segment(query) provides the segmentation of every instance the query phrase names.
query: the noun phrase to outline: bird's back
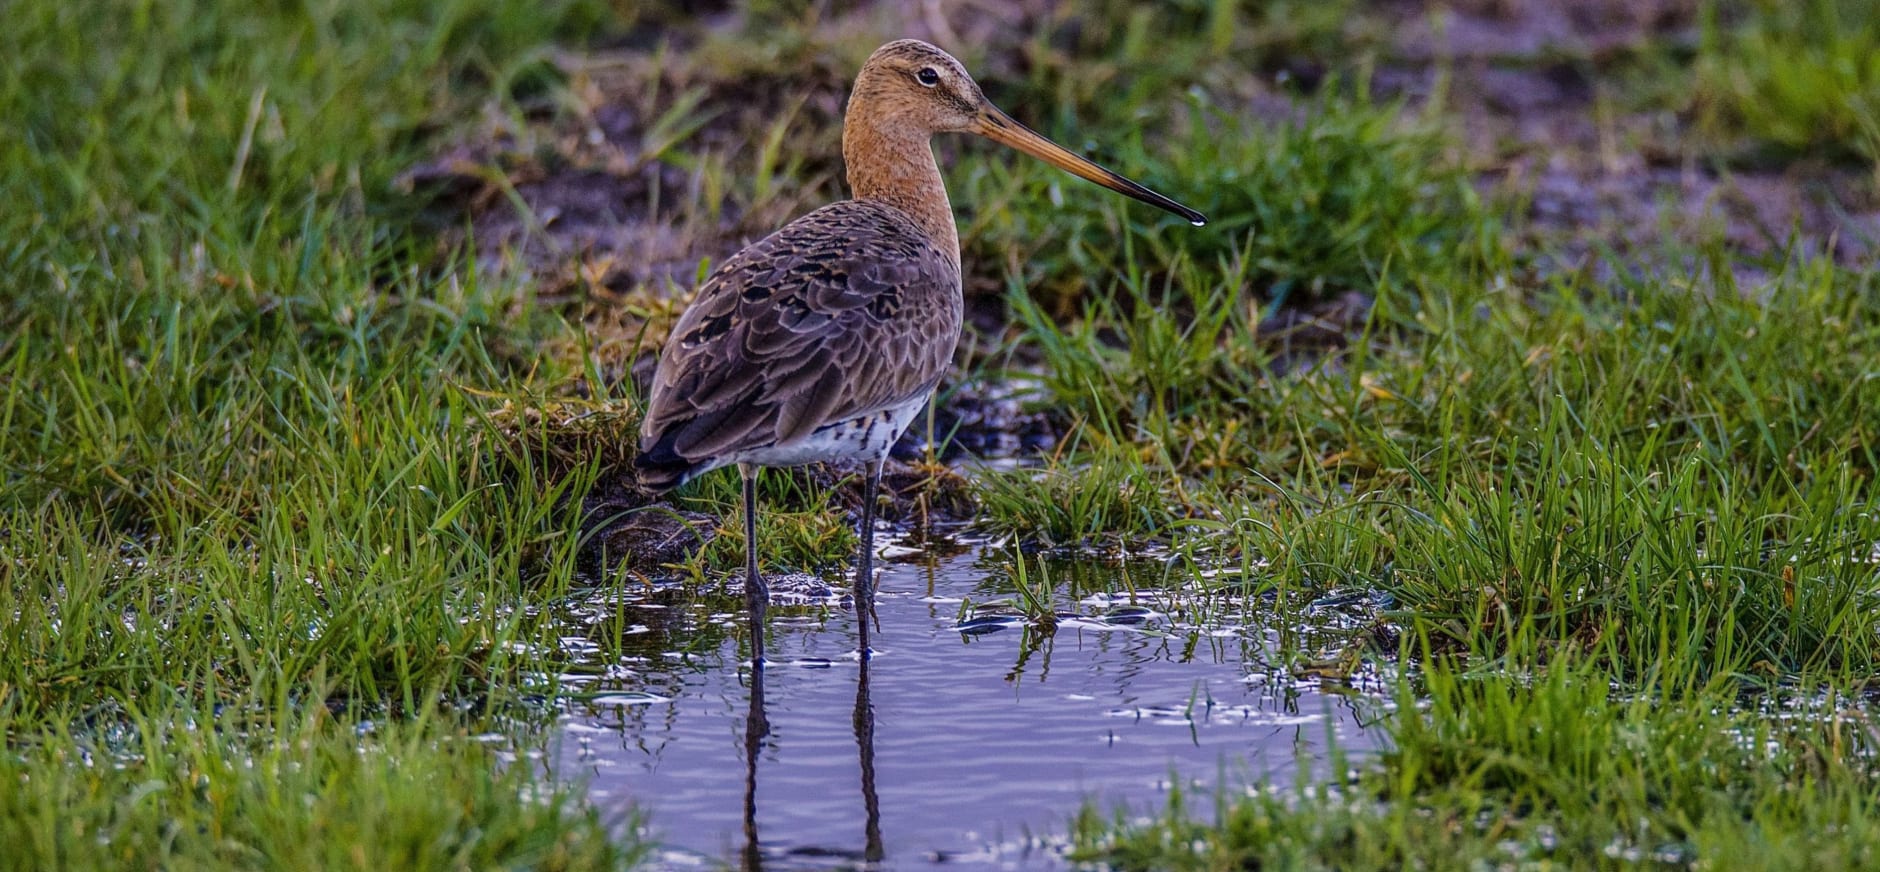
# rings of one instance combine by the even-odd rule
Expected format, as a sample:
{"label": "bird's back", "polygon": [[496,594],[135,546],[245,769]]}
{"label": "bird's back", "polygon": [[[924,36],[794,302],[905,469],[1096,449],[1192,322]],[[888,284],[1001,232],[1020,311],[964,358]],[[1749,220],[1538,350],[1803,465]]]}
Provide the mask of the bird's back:
{"label": "bird's back", "polygon": [[737,253],[710,276],[674,328],[662,352],[652,384],[637,463],[643,486],[662,491],[711,469],[736,462],[782,465],[855,456],[856,442],[838,436],[841,429],[884,421],[895,437],[908,425],[904,411],[926,398],[950,362],[959,335],[962,307],[957,251],[945,251],[900,210],[879,202],[849,199],[812,212]]}

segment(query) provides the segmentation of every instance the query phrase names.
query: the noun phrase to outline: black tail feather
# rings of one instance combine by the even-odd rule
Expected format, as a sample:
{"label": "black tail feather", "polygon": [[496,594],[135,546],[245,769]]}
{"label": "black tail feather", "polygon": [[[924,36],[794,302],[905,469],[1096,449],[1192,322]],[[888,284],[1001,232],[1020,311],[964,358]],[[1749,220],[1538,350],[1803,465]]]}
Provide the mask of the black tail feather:
{"label": "black tail feather", "polygon": [[646,446],[633,460],[641,488],[651,493],[662,493],[682,485],[707,469],[705,465],[684,457],[673,450],[671,437],[666,437],[650,446]]}

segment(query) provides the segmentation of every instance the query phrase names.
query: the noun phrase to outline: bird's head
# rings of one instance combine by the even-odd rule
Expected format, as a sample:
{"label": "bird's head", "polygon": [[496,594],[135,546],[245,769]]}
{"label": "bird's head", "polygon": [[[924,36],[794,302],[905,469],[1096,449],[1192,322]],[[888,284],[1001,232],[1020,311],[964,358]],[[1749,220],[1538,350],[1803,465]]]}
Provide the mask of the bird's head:
{"label": "bird's head", "polygon": [[943,132],[974,133],[1015,149],[1092,182],[1180,216],[1199,227],[1207,221],[1202,214],[1080,156],[1020,124],[991,103],[961,63],[946,52],[921,40],[903,39],[884,44],[872,54],[857,77],[849,111],[852,119],[859,112],[871,116],[874,123],[889,125],[928,135]]}

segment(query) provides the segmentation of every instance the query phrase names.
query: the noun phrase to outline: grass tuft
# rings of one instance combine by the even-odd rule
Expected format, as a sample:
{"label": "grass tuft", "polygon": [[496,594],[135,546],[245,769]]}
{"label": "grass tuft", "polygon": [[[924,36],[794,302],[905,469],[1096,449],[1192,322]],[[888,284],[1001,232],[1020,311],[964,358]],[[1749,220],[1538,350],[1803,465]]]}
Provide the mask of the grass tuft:
{"label": "grass tuft", "polygon": [[110,734],[55,734],[20,752],[0,755],[0,777],[10,786],[0,797],[0,833],[8,842],[8,865],[17,868],[531,868],[549,870],[624,869],[640,860],[641,850],[618,843],[610,830],[635,823],[606,820],[582,802],[573,784],[540,781],[524,767],[503,767],[497,751],[427,720],[378,726],[364,732],[319,716],[272,726],[273,736],[260,742],[216,724],[235,715],[203,712],[198,723],[132,718],[130,728]]}
{"label": "grass tuft", "polygon": [[[1872,736],[1839,696],[1801,697],[1820,717],[1774,723],[1756,714],[1735,712],[1729,688],[1681,685],[1674,679],[1627,696],[1609,691],[1598,668],[1563,662],[1539,677],[1433,669],[1424,675],[1422,696],[1403,695],[1398,715],[1386,722],[1391,744],[1379,765],[1348,782],[1301,782],[1216,800],[1211,816],[1180,795],[1146,824],[1107,818],[1088,808],[1076,823],[1078,855],[1123,869],[1194,870],[1240,868],[1357,869],[1506,864],[1584,867],[1654,863],[1683,866],[1719,864],[1764,869],[1851,867],[1872,862],[1880,848],[1873,797]],[[1348,762],[1337,755],[1329,763],[1335,773]]]}
{"label": "grass tuft", "polygon": [[1804,0],[1792,3],[1758,0],[1739,10],[1718,3],[1706,4],[1691,100],[1704,127],[1716,136],[1746,138],[1752,145],[1789,155],[1812,154],[1839,160],[1854,159],[1880,167],[1880,4],[1869,0]]}
{"label": "grass tuft", "polygon": [[1094,290],[1092,278],[1122,273],[1160,278],[1193,263],[1195,269],[1233,277],[1270,306],[1326,299],[1343,292],[1405,287],[1416,275],[1485,262],[1499,246],[1497,227],[1437,124],[1408,117],[1401,105],[1373,102],[1366,81],[1331,81],[1300,105],[1293,117],[1256,121],[1237,109],[1215,104],[1204,90],[1166,96],[1178,106],[1162,124],[1173,128],[1179,147],[1157,146],[1138,124],[1083,123],[1078,131],[1059,130],[1067,142],[1101,141],[1103,162],[1207,214],[1210,223],[1200,230],[1164,213],[1107,194],[1033,162],[971,161],[953,172],[972,219],[964,236],[974,258],[1010,265],[1012,275],[1055,313]]}

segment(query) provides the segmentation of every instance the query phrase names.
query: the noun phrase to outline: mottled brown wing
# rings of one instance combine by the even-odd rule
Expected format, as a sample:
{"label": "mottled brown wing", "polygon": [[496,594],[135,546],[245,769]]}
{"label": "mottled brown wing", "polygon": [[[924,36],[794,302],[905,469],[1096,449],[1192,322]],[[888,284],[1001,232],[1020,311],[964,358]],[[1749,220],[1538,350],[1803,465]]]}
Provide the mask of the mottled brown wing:
{"label": "mottled brown wing", "polygon": [[787,445],[811,435],[818,427],[879,411],[931,389],[950,362],[960,330],[960,279],[954,258],[942,252],[901,213],[888,206],[846,200],[808,214],[737,254],[711,275],[675,327],[661,355],[653,381],[638,460],[643,485],[659,491],[729,462],[738,452]]}

